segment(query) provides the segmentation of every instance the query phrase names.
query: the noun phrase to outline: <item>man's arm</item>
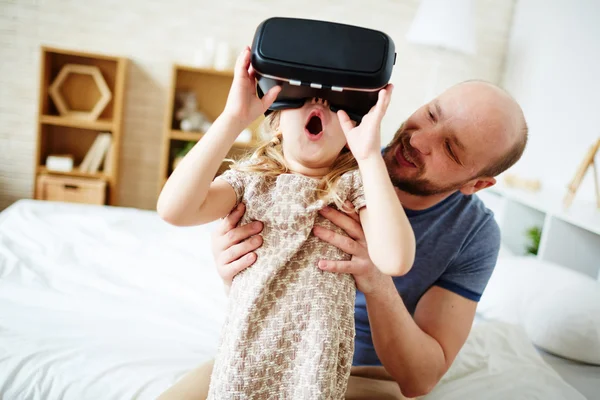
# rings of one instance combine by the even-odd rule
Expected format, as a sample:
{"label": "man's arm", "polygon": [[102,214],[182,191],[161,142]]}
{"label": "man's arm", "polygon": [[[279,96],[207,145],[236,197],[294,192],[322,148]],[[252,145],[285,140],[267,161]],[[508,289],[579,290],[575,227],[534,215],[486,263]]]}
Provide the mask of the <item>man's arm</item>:
{"label": "man's arm", "polygon": [[449,368],[468,336],[476,310],[476,303],[447,290],[436,286],[428,290],[418,302],[414,317],[410,315],[392,282],[390,282],[386,290],[365,294],[373,341],[379,358],[390,375],[396,380],[405,396],[414,397],[426,394],[432,390]]}
{"label": "man's arm", "polygon": [[407,310],[391,278],[380,273],[369,259],[363,231],[356,217],[352,218],[335,210],[329,208],[323,211],[323,215],[346,232],[349,238],[320,227],[315,227],[314,235],[352,255],[352,261],[319,261],[319,267],[324,270],[334,272],[352,273],[356,280],[357,286],[365,295],[374,344],[379,358],[389,374],[396,380],[405,396],[413,397],[423,395],[431,391],[448,369],[468,336],[476,310],[476,302],[464,298],[445,289],[435,286],[428,290],[421,298],[416,308],[414,319]]}

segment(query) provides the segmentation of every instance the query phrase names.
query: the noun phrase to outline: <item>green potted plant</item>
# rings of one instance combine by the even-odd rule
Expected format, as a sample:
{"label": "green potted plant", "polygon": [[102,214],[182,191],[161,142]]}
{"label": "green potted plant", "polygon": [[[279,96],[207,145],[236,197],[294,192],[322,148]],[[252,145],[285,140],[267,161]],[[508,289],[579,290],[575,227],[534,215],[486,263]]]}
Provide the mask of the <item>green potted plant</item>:
{"label": "green potted plant", "polygon": [[528,254],[537,255],[538,253],[541,238],[542,228],[535,226],[533,226],[526,231],[526,234],[529,240],[529,243],[526,249]]}

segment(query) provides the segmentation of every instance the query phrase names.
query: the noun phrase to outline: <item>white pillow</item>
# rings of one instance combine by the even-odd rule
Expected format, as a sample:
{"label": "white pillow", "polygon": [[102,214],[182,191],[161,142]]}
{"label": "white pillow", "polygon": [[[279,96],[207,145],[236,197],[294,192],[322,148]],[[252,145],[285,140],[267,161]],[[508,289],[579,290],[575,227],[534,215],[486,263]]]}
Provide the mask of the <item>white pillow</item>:
{"label": "white pillow", "polygon": [[600,365],[600,283],[590,277],[564,267],[532,257],[509,257],[500,259],[478,305],[477,312],[486,319],[498,320],[523,326],[534,344],[543,349],[569,359]]}
{"label": "white pillow", "polygon": [[533,301],[527,308],[524,325],[526,331],[533,343],[547,351],[563,357],[579,361],[600,365],[600,285],[590,278],[586,285],[565,288],[554,293],[547,293]]}

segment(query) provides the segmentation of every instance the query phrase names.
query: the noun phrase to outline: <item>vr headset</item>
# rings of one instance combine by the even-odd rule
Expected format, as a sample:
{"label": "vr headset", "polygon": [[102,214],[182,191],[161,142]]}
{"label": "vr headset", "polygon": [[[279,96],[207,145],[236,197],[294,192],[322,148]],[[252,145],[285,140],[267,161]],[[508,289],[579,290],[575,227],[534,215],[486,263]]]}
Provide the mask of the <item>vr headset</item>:
{"label": "vr headset", "polygon": [[341,109],[346,111],[350,118],[359,123],[364,115],[377,103],[379,90],[386,86],[390,79],[396,56],[394,41],[383,32],[349,25],[323,21],[304,19],[275,17],[263,21],[256,30],[251,49],[251,63],[256,73],[258,97],[262,98],[267,91],[276,85],[280,85],[282,89],[274,102],[265,114],[278,110],[303,107],[307,99],[316,98],[327,100],[333,113]]}

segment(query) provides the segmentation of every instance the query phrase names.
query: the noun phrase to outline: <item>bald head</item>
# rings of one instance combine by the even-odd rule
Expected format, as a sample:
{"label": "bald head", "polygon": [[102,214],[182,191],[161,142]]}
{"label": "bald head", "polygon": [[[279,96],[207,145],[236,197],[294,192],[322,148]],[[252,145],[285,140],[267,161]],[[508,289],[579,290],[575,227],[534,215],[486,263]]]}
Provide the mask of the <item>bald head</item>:
{"label": "bald head", "polygon": [[[501,150],[499,154],[492,158],[487,166],[480,171],[479,175],[493,177],[498,175],[516,163],[522,155],[526,145],[528,136],[528,129],[522,109],[513,97],[503,89],[486,81],[476,80],[471,80],[452,86],[438,97],[459,104],[455,116],[469,119],[473,127],[487,136],[487,144]],[[468,114],[463,116],[461,112]]]}

